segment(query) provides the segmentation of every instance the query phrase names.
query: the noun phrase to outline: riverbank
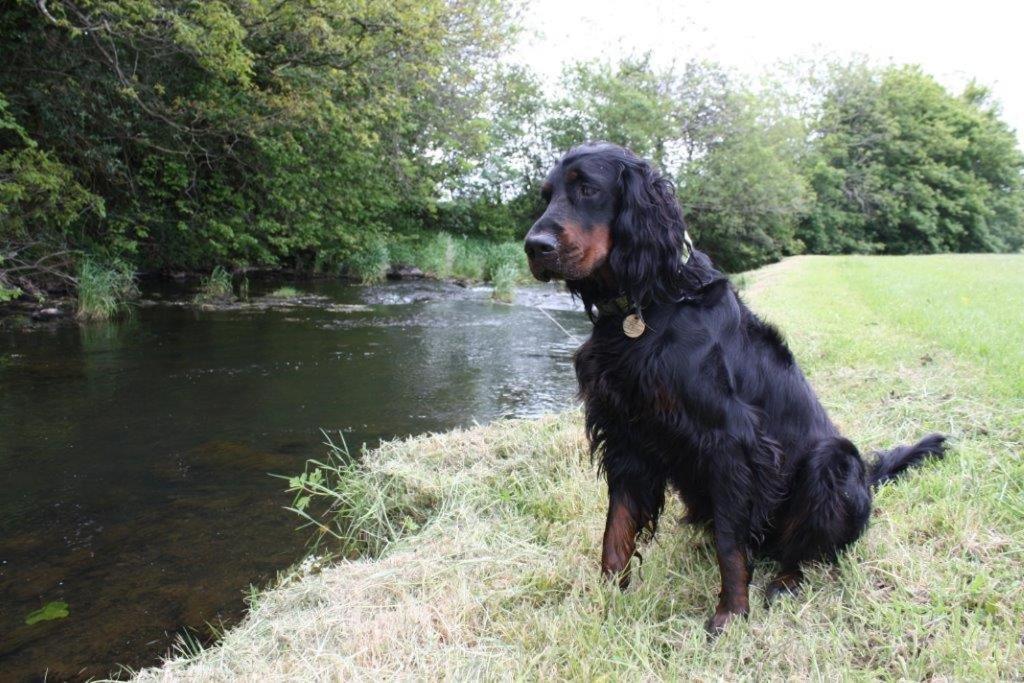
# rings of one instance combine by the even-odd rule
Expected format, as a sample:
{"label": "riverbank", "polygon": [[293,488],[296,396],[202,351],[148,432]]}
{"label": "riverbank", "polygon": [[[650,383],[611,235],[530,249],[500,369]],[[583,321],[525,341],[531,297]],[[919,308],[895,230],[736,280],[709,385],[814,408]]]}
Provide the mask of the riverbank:
{"label": "riverbank", "polygon": [[1024,350],[1024,256],[936,256],[897,258],[803,257],[749,274],[747,293],[754,308],[779,325],[837,423],[866,451],[905,442],[934,429],[952,436],[952,454],[879,491],[871,529],[835,567],[812,567],[804,595],[766,610],[758,599],[769,572],[764,564],[755,570],[753,614],[709,645],[701,627],[715,600],[717,579],[712,549],[702,536],[680,522],[683,511],[676,501],[667,509],[658,539],[645,549],[640,578],[624,595],[602,584],[595,570],[605,506],[603,486],[589,463],[577,412],[530,421],[512,421],[388,443],[367,454],[359,466],[334,487],[355,521],[346,534],[368,555],[285,577],[277,587],[254,596],[250,614],[215,646],[140,673],[143,680],[450,678],[783,678],[887,677],[976,679],[1011,678],[1024,668],[1020,637],[1024,627],[1024,400]]}
{"label": "riverbank", "polygon": [[[342,262],[310,262],[297,267],[253,268],[213,268],[212,272],[200,271],[177,271],[134,273],[128,264],[121,262],[101,266],[87,260],[78,275],[54,283],[58,287],[48,291],[35,287],[30,295],[17,287],[0,291],[0,319],[20,317],[37,321],[49,321],[75,317],[88,320],[102,320],[130,313],[131,307],[138,303],[139,283],[175,282],[189,289],[188,300],[200,304],[218,304],[249,300],[251,286],[268,281],[299,283],[320,280],[335,280],[352,283],[373,284],[386,281],[427,280],[468,286],[482,283],[491,284],[496,301],[511,302],[516,286],[533,282],[526,264],[520,241],[497,241],[475,236],[455,235],[442,231],[428,234],[397,235],[372,241],[362,249],[353,252]],[[4,283],[4,272],[0,268],[0,284]]]}

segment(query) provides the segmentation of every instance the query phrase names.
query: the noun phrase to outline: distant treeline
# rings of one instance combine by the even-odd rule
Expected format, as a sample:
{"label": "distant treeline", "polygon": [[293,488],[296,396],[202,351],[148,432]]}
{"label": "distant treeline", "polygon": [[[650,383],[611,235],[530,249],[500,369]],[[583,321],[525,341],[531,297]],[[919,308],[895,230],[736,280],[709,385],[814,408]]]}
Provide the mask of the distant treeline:
{"label": "distant treeline", "polygon": [[912,253],[1020,250],[1024,244],[1024,157],[985,89],[973,84],[956,96],[916,67],[821,63],[778,71],[778,80],[751,83],[718,65],[695,60],[660,69],[645,55],[614,63],[580,63],[567,68],[558,96],[548,96],[535,75],[502,59],[516,37],[519,6],[507,0],[53,0],[8,2],[0,18],[0,296],[75,284],[84,265],[152,271],[283,266],[332,271],[437,230],[507,241],[522,236],[537,211],[538,184],[558,153],[585,140],[610,139],[651,158],[675,179],[694,236],[727,270],[745,269],[794,253]]}

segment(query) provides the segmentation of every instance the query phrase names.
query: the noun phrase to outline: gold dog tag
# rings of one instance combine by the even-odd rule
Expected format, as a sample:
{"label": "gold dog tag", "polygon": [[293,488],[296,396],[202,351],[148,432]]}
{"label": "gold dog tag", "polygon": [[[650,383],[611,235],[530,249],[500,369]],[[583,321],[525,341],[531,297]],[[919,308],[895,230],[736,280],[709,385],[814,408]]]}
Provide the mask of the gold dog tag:
{"label": "gold dog tag", "polygon": [[627,316],[623,319],[622,328],[625,335],[630,338],[638,338],[644,333],[646,326],[642,319],[635,313]]}

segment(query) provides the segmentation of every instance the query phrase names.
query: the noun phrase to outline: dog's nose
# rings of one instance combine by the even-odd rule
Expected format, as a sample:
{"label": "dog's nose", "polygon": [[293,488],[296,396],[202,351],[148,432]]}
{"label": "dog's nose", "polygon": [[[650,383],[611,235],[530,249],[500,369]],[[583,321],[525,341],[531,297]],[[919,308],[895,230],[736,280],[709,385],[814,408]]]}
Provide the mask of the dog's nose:
{"label": "dog's nose", "polygon": [[525,249],[527,256],[531,259],[548,254],[556,249],[558,245],[557,237],[550,233],[545,232],[532,235],[528,235],[525,241]]}

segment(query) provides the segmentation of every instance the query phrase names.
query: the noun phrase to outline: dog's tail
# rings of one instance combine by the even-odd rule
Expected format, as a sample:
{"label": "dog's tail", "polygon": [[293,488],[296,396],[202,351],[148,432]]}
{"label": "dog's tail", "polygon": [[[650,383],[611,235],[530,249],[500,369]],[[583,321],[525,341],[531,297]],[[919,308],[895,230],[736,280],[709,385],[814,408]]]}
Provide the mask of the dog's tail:
{"label": "dog's tail", "polygon": [[895,447],[891,450],[877,453],[875,462],[870,466],[869,475],[869,483],[875,487],[898,476],[908,469],[921,463],[928,457],[942,458],[946,449],[946,437],[940,434],[930,434],[912,446],[903,445]]}

